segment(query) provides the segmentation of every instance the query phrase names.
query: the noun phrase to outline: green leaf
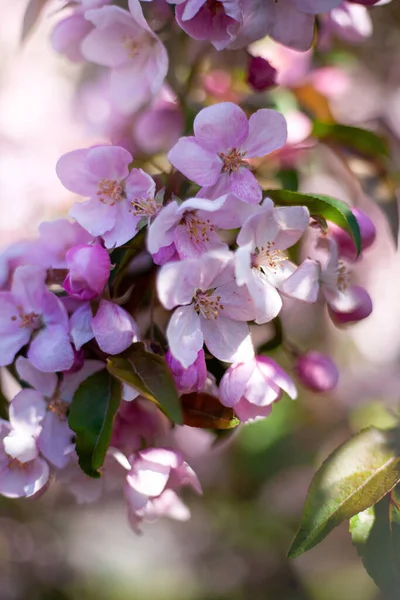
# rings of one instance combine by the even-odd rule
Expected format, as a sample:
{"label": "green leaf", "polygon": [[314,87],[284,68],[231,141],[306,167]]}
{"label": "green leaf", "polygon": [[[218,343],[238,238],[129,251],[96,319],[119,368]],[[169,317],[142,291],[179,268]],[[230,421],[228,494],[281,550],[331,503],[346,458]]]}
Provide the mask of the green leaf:
{"label": "green leaf", "polygon": [[389,149],[387,141],[381,136],[371,131],[356,127],[333,123],[327,123],[319,121],[315,121],[313,125],[312,135],[322,141],[338,143],[350,150],[352,150],[365,156],[371,156],[377,158],[386,158],[389,154]]}
{"label": "green leaf", "polygon": [[113,422],[122,397],[122,384],[110,375],[105,369],[88,377],[78,388],[75,393],[70,407],[68,421],[70,428],[76,433],[76,449],[79,459],[79,463],[83,471],[88,475],[95,478],[100,476],[98,469],[102,466],[111,440]]}
{"label": "green leaf", "polygon": [[134,344],[125,352],[121,355],[107,359],[107,369],[115,377],[133,387],[145,397],[152,401],[156,402],[169,418],[175,423],[182,424],[183,420],[179,398],[173,378],[164,358],[156,354],[147,351],[143,343],[139,342]]}
{"label": "green leaf", "polygon": [[398,429],[382,431],[374,428],[368,428],[348,440],[333,452],[322,465],[315,475],[309,488],[299,530],[288,553],[289,558],[295,558],[316,545],[325,538],[329,532],[345,520],[375,504],[400,481],[400,456],[399,433]]}
{"label": "green leaf", "polygon": [[350,531],[354,544],[367,572],[384,594],[386,600],[398,600],[400,592],[400,512],[389,494],[376,505],[353,517],[350,521]]}
{"label": "green leaf", "polygon": [[361,236],[358,223],[349,206],[344,202],[329,196],[296,192],[288,190],[267,190],[266,195],[279,205],[288,206],[303,205],[309,209],[311,216],[318,216],[334,223],[343,229],[347,231],[352,238],[359,254],[361,250]]}
{"label": "green leaf", "polygon": [[218,398],[210,394],[202,392],[182,395],[182,403],[184,419],[184,424],[193,427],[206,429],[229,430],[237,427],[240,423],[233,409],[223,406],[220,402]]}

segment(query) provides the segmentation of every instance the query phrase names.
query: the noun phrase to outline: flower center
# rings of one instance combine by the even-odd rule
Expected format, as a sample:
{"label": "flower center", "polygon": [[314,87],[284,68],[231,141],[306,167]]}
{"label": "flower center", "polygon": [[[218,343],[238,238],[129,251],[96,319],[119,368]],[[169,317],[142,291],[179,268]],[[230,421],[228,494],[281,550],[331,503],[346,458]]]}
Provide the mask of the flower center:
{"label": "flower center", "polygon": [[340,292],[344,292],[347,288],[350,282],[350,274],[347,269],[345,264],[344,263],[340,261],[338,265],[336,273],[337,275],[337,287]]}
{"label": "flower center", "polygon": [[221,296],[212,296],[213,290],[208,290],[207,292],[203,292],[198,289],[194,298],[194,306],[196,313],[202,315],[206,320],[215,319],[219,316],[219,312],[225,308],[221,303]]}
{"label": "flower center", "polygon": [[130,201],[131,206],[130,210],[135,216],[144,217],[150,217],[155,216],[158,212],[160,208],[155,199],[150,197],[146,198],[141,197]]}
{"label": "flower center", "polygon": [[265,246],[256,249],[252,257],[252,266],[258,268],[262,267],[266,267],[272,269],[275,273],[278,268],[287,258],[283,256],[281,251],[274,248],[276,242],[267,242]]}
{"label": "flower center", "polygon": [[42,325],[41,315],[35,312],[25,313],[22,306],[18,304],[18,316],[14,315],[11,318],[12,321],[16,321],[19,317],[20,322],[19,325],[20,328],[24,328],[36,330],[39,329]]}
{"label": "flower center", "polygon": [[210,220],[204,221],[197,217],[196,211],[191,211],[185,213],[182,219],[181,224],[185,225],[188,231],[189,237],[194,241],[198,243],[201,242],[205,242],[209,241],[209,234],[215,230],[215,226],[208,221]]}
{"label": "flower center", "polygon": [[49,401],[47,408],[48,411],[57,414],[61,421],[67,421],[67,417],[68,407],[69,407],[68,403],[63,400],[56,395]]}
{"label": "flower center", "polygon": [[31,461],[26,462],[22,462],[18,459],[7,455],[9,461],[8,464],[8,469],[13,470],[26,470],[29,468],[30,464]]}
{"label": "flower center", "polygon": [[221,1],[219,0],[207,0],[206,5],[212,14],[212,16],[215,16],[220,12],[224,11],[223,5]]}
{"label": "flower center", "polygon": [[246,166],[249,164],[243,160],[244,156],[246,155],[246,151],[241,151],[235,148],[232,148],[225,154],[221,152],[217,155],[223,160],[224,166],[223,164],[222,172],[229,172],[227,173],[237,172],[241,166]]}
{"label": "flower center", "polygon": [[98,185],[98,189],[97,194],[101,202],[105,204],[113,205],[118,202],[122,200],[124,193],[124,188],[123,184],[115,180],[105,179],[100,179]]}
{"label": "flower center", "polygon": [[129,36],[125,35],[121,36],[121,41],[122,45],[127,52],[128,58],[134,58],[139,55],[140,50],[140,46],[139,42],[135,39]]}

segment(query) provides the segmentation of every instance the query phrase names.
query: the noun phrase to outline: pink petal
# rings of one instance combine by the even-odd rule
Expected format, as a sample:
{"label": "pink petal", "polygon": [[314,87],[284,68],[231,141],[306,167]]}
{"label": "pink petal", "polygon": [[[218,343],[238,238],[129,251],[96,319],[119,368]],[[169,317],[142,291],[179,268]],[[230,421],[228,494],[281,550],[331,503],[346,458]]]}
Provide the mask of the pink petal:
{"label": "pink petal", "polygon": [[[196,117],[194,121],[194,131],[196,142],[203,148],[213,153],[226,152],[230,149],[236,148],[237,149],[241,148],[249,133],[249,125],[246,115],[240,107],[230,102],[224,102],[203,109]],[[199,185],[210,185],[201,183]]]}
{"label": "pink petal", "polygon": [[96,146],[90,149],[84,161],[84,169],[88,172],[98,181],[102,179],[107,179],[119,182],[128,177],[129,173],[129,166],[133,159],[132,155],[124,148],[117,146]]}
{"label": "pink petal", "polygon": [[251,171],[247,168],[241,167],[238,171],[230,174],[229,179],[229,190],[240,199],[250,204],[258,204],[262,199],[262,190],[260,185]]}
{"label": "pink petal", "polygon": [[257,247],[260,250],[267,247],[268,243],[274,242],[275,239],[279,232],[279,226],[274,217],[274,209],[268,205],[261,208],[253,215],[246,220],[242,227],[237,239],[238,246],[251,245],[253,252]]}
{"label": "pink petal", "polygon": [[205,148],[193,137],[183,137],[178,142],[169,152],[168,158],[172,165],[182,173],[189,179],[202,186],[211,186],[215,184],[221,172],[222,166],[222,161],[216,153]]}
{"label": "pink petal", "polygon": [[109,230],[102,235],[106,247],[109,248],[120,247],[134,237],[137,233],[137,226],[140,218],[132,213],[130,206],[127,201],[122,201],[116,205],[115,218],[115,225]]}
{"label": "pink petal", "polygon": [[287,137],[287,127],[285,117],[280,113],[271,109],[261,109],[251,116],[249,122],[249,134],[241,149],[246,152],[246,157],[262,157],[280,148],[286,143]]}
{"label": "pink petal", "polygon": [[245,423],[249,421],[256,420],[262,417],[268,417],[272,410],[272,405],[261,406],[255,405],[251,403],[243,396],[242,398],[235,406],[235,411],[241,422]]}
{"label": "pink petal", "polygon": [[29,360],[21,356],[17,359],[15,367],[20,378],[31,386],[36,390],[45,396],[50,397],[54,394],[58,381],[57,376],[53,373],[45,373],[37,369],[31,364]]}
{"label": "pink petal", "polygon": [[4,450],[9,457],[16,459],[21,463],[25,464],[35,459],[38,455],[38,451],[34,437],[27,431],[21,428],[11,430],[9,434],[3,439]]}
{"label": "pink petal", "polygon": [[89,34],[92,29],[92,25],[86,20],[82,14],[73,14],[56,24],[52,32],[51,39],[53,48],[57,53],[66,55],[69,60],[76,62],[82,61],[83,57],[80,50],[80,45],[83,39]]}
{"label": "pink petal", "polygon": [[297,206],[295,207],[279,207],[274,210],[274,215],[275,219],[279,225],[280,230],[275,239],[275,248],[283,250],[292,246],[300,239],[308,225],[310,217],[307,207]]}
{"label": "pink petal", "polygon": [[315,20],[313,16],[299,11],[292,0],[280,0],[275,5],[276,14],[268,34],[276,41],[296,50],[303,51],[308,50],[311,46],[314,35],[314,22]]}
{"label": "pink petal", "polygon": [[71,338],[77,350],[80,350],[83,345],[95,337],[91,327],[92,311],[89,303],[85,303],[76,310],[71,317],[70,322],[70,332]]}
{"label": "pink petal", "polygon": [[248,382],[256,366],[255,360],[250,359],[247,361],[231,365],[221,379],[219,390],[219,399],[224,406],[233,407],[238,403],[244,394]]}
{"label": "pink petal", "polygon": [[188,508],[178,496],[175,491],[166,488],[161,495],[151,500],[146,507],[145,516],[147,520],[152,520],[161,517],[168,517],[180,521],[186,521],[190,519],[190,511]]}
{"label": "pink petal", "polygon": [[160,495],[165,488],[169,478],[171,467],[166,465],[155,463],[145,460],[137,459],[134,464],[132,470],[128,475],[126,480],[130,487],[135,491],[146,496],[154,497]]}
{"label": "pink petal", "polygon": [[55,413],[50,411],[44,420],[42,430],[38,440],[38,446],[43,456],[57,468],[62,469],[70,462],[70,456],[68,450],[70,448],[74,433],[69,429],[67,420],[61,420],[59,416]]}
{"label": "pink petal", "polygon": [[68,333],[66,329],[59,325],[50,325],[39,331],[32,341],[29,348],[28,354],[28,358],[36,369],[46,372],[53,372],[69,370],[72,366],[74,361],[74,353],[70,342]]}
{"label": "pink petal", "polygon": [[84,196],[90,196],[96,193],[98,184],[98,179],[94,177],[92,173],[88,172],[85,166],[85,159],[90,151],[90,149],[80,149],[69,152],[61,156],[56,165],[56,173],[62,184],[69,190],[77,194]]}
{"label": "pink petal", "polygon": [[21,304],[25,313],[35,312],[40,314],[42,310],[43,295],[47,290],[45,286],[46,272],[42,267],[30,265],[18,266],[15,271],[12,284],[11,291],[17,303]]}
{"label": "pink petal", "polygon": [[109,231],[112,230],[116,222],[116,205],[110,205],[102,202],[95,197],[83,202],[75,203],[69,211],[69,215],[73,218],[85,229],[94,236],[100,236]]}
{"label": "pink petal", "polygon": [[101,300],[100,304],[95,317],[93,317],[91,323],[93,332],[100,349],[107,354],[116,355],[128,348],[131,344],[137,340],[136,324],[132,317],[121,307],[113,303],[106,300]]}
{"label": "pink petal", "polygon": [[0,477],[0,494],[8,498],[28,497],[33,496],[45,486],[49,478],[49,468],[47,463],[41,458],[37,458],[28,465],[24,465],[22,469],[7,469],[6,474],[3,470]]}
{"label": "pink petal", "polygon": [[183,459],[180,453],[176,451],[166,448],[154,448],[149,448],[141,451],[137,454],[144,460],[173,468],[177,468],[183,463]]}
{"label": "pink petal", "polygon": [[13,361],[16,354],[29,340],[31,335],[31,330],[27,328],[21,328],[19,325],[19,319],[15,319],[18,315],[18,309],[11,293],[7,292],[0,292],[0,335],[1,339],[0,350],[0,366],[4,366],[9,364]]}
{"label": "pink petal", "polygon": [[263,324],[268,322],[275,318],[280,313],[282,306],[282,299],[277,291],[268,281],[264,274],[257,269],[253,268],[247,284],[247,286],[251,295],[256,308],[256,316],[255,320],[257,324]]}
{"label": "pink petal", "polygon": [[173,356],[186,368],[193,364],[197,357],[197,355],[203,345],[203,336],[200,324],[200,318],[195,311],[193,305],[178,307],[172,315],[168,325],[166,333],[170,350]]}
{"label": "pink petal", "polygon": [[89,359],[85,361],[83,366],[80,370],[70,374],[65,374],[62,380],[59,391],[61,399],[67,403],[71,402],[74,394],[80,384],[93,374],[105,368],[105,365],[102,361]]}
{"label": "pink petal", "polygon": [[282,367],[274,360],[268,357],[262,356],[258,356],[257,359],[258,367],[264,377],[267,377],[273,381],[275,385],[279,386],[290,398],[295,399],[297,396],[297,390],[293,381]]}
{"label": "pink petal", "polygon": [[207,320],[201,317],[201,325],[205,342],[210,352],[218,359],[225,362],[243,362],[250,359],[254,356],[254,351],[248,326],[246,323],[238,322],[221,316],[216,319]]}
{"label": "pink petal", "polygon": [[168,246],[174,241],[173,229],[182,218],[177,202],[173,201],[163,207],[155,219],[154,219],[149,228],[147,238],[147,249],[152,254],[156,254],[160,248]]}
{"label": "pink petal", "polygon": [[340,4],[343,0],[292,0],[298,9],[306,13],[315,14],[328,12]]}
{"label": "pink petal", "polygon": [[290,297],[310,303],[316,302],[318,297],[319,287],[320,267],[317,262],[309,259],[306,259],[297,269],[296,271],[281,284],[280,288],[283,293]]}

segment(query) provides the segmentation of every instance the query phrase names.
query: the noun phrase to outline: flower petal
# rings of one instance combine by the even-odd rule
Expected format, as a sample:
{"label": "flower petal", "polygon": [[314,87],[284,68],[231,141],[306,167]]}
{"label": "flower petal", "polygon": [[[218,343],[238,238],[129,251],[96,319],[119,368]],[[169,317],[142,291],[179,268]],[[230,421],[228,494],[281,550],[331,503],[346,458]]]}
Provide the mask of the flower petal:
{"label": "flower petal", "polygon": [[251,116],[249,122],[249,134],[247,139],[242,146],[242,150],[246,151],[246,157],[262,157],[280,148],[286,143],[287,137],[287,125],[284,116],[280,113],[271,109],[261,109]]}
{"label": "flower petal", "polygon": [[249,329],[247,323],[239,322],[220,316],[216,319],[207,320],[201,317],[201,326],[203,333],[205,342],[210,352],[217,358],[222,361],[229,362],[243,362],[250,359],[254,356],[254,350]]}
{"label": "flower petal", "polygon": [[169,152],[168,158],[172,165],[182,173],[189,179],[202,186],[211,186],[215,184],[221,172],[223,164],[221,160],[216,153],[205,148],[193,137],[182,137],[177,143]]}
{"label": "flower petal", "polygon": [[188,306],[181,306],[175,310],[169,322],[166,333],[171,353],[186,369],[194,363],[200,350],[203,346],[203,336],[200,324],[200,318],[195,311],[193,305]]}
{"label": "flower petal", "polygon": [[231,149],[241,149],[249,133],[249,124],[246,116],[243,110],[235,104],[230,102],[223,102],[205,108],[199,112],[194,121],[194,132],[197,143],[203,148],[214,153],[224,153]]}
{"label": "flower petal", "polygon": [[72,366],[74,361],[74,353],[69,338],[68,332],[63,326],[57,325],[50,325],[39,331],[32,341],[29,348],[28,354],[28,358],[35,368],[41,371],[48,372],[53,372],[69,370]]}

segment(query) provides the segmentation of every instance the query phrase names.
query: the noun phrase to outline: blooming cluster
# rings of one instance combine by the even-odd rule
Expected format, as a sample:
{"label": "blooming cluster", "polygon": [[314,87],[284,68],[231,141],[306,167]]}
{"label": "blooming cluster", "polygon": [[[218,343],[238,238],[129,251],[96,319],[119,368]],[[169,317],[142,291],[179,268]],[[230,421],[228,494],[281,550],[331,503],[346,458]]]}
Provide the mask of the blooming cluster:
{"label": "blooming cluster", "polygon": [[[283,338],[283,347],[293,378],[253,339],[256,326],[266,341],[272,327],[280,328],[282,309],[302,303],[325,303],[331,322],[340,328],[368,317],[373,303],[364,287],[350,283],[349,264],[355,266],[375,238],[375,228],[365,213],[341,203],[339,211],[316,211],[308,196],[267,194],[259,165],[287,165],[288,132],[285,116],[273,108],[243,109],[235,102],[224,101],[200,108],[183,132],[182,111],[191,112],[164,85],[169,63],[164,32],[177,26],[192,39],[211,43],[217,50],[242,48],[267,35],[292,48],[305,51],[312,44],[316,14],[327,31],[339,11],[365,10],[366,2],[325,0],[168,0],[172,7],[156,1],[145,4],[146,20],[140,0],[130,0],[126,10],[108,0],[82,0],[70,4],[71,13],[57,24],[53,32],[53,47],[73,60],[86,60],[110,69],[107,97],[125,125],[134,114],[134,130],[130,142],[101,144],[63,154],[55,169],[63,186],[79,197],[66,218],[40,225],[38,239],[13,245],[0,255],[0,366],[9,370],[22,389],[7,406],[8,419],[0,420],[0,493],[9,498],[35,496],[56,479],[82,501],[94,500],[112,484],[124,491],[130,524],[138,532],[142,522],[164,515],[185,521],[190,512],[177,493],[184,484],[201,494],[199,479],[184,458],[175,434],[180,425],[216,430],[267,417],[284,393],[293,399],[298,396],[293,376],[305,387],[319,393],[334,389],[338,379],[337,368],[330,358],[316,351],[301,351]],[[142,157],[164,152],[162,166],[151,176]],[[306,238],[309,250],[306,259],[299,260],[299,244]],[[259,81],[264,64],[256,64],[252,77]]]}

